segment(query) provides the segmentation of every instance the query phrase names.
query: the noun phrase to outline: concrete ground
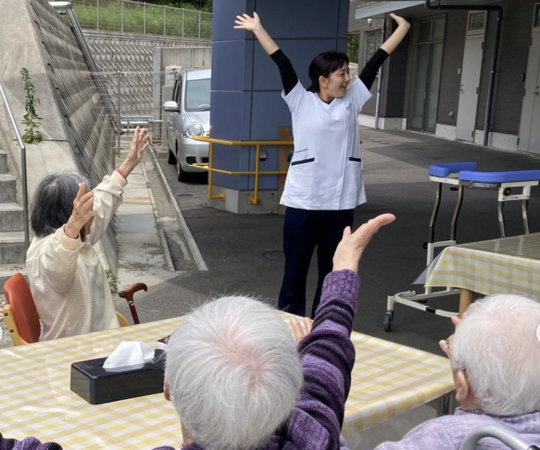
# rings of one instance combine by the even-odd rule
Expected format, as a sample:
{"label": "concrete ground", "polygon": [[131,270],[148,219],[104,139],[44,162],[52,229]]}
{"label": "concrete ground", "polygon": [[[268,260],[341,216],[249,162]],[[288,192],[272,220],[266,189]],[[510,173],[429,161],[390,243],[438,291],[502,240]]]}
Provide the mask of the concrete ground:
{"label": "concrete ground", "polygon": [[[426,253],[422,246],[427,239],[428,225],[434,199],[435,184],[428,180],[427,167],[432,163],[452,161],[478,161],[479,169],[487,171],[540,168],[540,159],[534,155],[488,149],[473,145],[438,139],[428,135],[398,131],[379,131],[362,129],[364,171],[368,202],[355,210],[355,225],[383,212],[395,213],[397,221],[376,235],[362,260],[359,272],[362,280],[360,303],[354,330],[439,354],[438,341],[453,332],[450,320],[396,304],[393,331],[384,333],[383,324],[387,295],[411,289],[411,282],[424,270]],[[195,271],[157,286],[152,294],[152,300],[160,311],[159,315],[165,317],[185,312],[190,307],[210,297],[234,293],[253,294],[275,304],[282,279],[284,260],[267,258],[268,253],[282,250],[282,217],[275,215],[237,215],[207,207],[207,187],[203,176],[188,183],[178,183],[174,166],[167,165],[166,154],[162,153],[159,161],[187,223],[209,268],[208,272]],[[462,243],[499,237],[496,190],[467,190],[458,228],[457,241]],[[438,222],[437,239],[447,239],[456,194],[445,187]],[[520,206],[517,202],[507,206],[507,235],[523,233]],[[531,233],[540,231],[540,189],[535,188],[531,199],[529,213]],[[447,297],[431,302],[435,306],[457,311],[458,300]],[[308,296],[313,296],[316,283],[316,262],[314,257],[308,281]]]}

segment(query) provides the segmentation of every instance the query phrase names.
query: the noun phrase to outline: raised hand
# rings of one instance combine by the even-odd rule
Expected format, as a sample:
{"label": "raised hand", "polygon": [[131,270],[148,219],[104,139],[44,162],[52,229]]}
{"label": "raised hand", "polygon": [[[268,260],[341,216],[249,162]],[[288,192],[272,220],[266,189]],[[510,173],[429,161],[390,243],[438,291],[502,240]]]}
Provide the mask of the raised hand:
{"label": "raised hand", "polygon": [[257,31],[261,26],[260,18],[255,11],[252,18],[248,14],[238,15],[236,21],[235,19],[236,26],[233,27],[236,29],[244,29],[250,31]]}
{"label": "raised hand", "polygon": [[404,26],[408,28],[410,28],[410,25],[408,21],[402,17],[397,15],[391,12],[390,17],[397,22],[398,26]]}
{"label": "raised hand", "polygon": [[293,332],[296,343],[298,343],[306,336],[311,332],[313,321],[312,319],[305,317],[302,319],[303,325],[294,317],[291,317],[290,322]]}
{"label": "raised hand", "polygon": [[357,272],[360,259],[364,251],[374,234],[378,232],[380,228],[391,223],[395,220],[395,216],[391,214],[382,214],[364,224],[353,233],[351,235],[351,230],[348,226],[343,233],[343,237],[336,250],[333,260],[333,270],[336,271],[346,269]]}
{"label": "raised hand", "polygon": [[137,126],[135,130],[128,154],[126,158],[120,167],[120,168],[127,177],[135,167],[139,164],[142,159],[144,153],[149,145],[149,139],[148,132],[145,128],[141,128]]}
{"label": "raised hand", "polygon": [[66,225],[64,230],[68,237],[75,239],[78,238],[80,231],[98,212],[98,210],[93,210],[93,195],[92,191],[87,193],[85,183],[79,183],[79,187],[76,198],[73,202],[73,208],[72,213]]}

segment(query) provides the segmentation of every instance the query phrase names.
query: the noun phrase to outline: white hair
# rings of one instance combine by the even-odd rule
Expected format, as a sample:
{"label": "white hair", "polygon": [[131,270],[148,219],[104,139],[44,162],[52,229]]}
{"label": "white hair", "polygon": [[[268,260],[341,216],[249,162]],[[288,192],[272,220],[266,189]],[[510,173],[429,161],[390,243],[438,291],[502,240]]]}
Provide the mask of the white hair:
{"label": "white hair", "polygon": [[485,298],[472,304],[461,323],[457,326],[452,347],[452,369],[464,369],[476,401],[484,412],[499,415],[515,415],[528,413],[540,410],[540,343],[537,331],[540,324],[540,304],[527,298],[515,295],[498,295]]}
{"label": "white hair", "polygon": [[168,343],[166,373],[171,399],[189,436],[205,450],[232,450],[257,448],[264,444],[274,431],[287,419],[297,400],[303,384],[302,367],[293,336],[283,319],[270,307],[256,300],[245,297],[223,297],[203,305],[188,316],[172,335]]}

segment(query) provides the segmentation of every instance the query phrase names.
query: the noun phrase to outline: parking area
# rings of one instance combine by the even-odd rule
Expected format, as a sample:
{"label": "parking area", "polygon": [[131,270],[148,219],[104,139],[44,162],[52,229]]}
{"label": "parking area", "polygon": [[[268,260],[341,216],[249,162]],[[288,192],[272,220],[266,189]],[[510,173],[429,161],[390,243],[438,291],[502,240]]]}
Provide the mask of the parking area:
{"label": "parking area", "polygon": [[[393,329],[390,333],[383,332],[383,324],[387,295],[415,288],[410,283],[423,271],[426,254],[422,244],[427,241],[428,226],[435,195],[435,185],[428,180],[427,169],[430,164],[449,161],[477,161],[480,170],[540,169],[540,159],[529,154],[489,150],[478,146],[442,140],[423,134],[362,129],[364,171],[368,202],[355,210],[356,226],[382,212],[393,212],[398,220],[376,237],[361,263],[360,272],[362,282],[361,299],[354,330],[438,354],[438,341],[452,332],[450,320],[397,305]],[[207,207],[207,187],[204,176],[186,183],[177,182],[175,167],[167,164],[166,155],[162,153],[159,161],[187,223],[209,268],[208,272],[192,272],[187,276],[166,284],[159,292],[160,302],[172,302],[177,295],[190,304],[224,293],[252,293],[274,304],[280,287],[284,262],[280,252],[282,248],[282,217],[275,215],[237,215]],[[499,237],[496,190],[467,189],[458,227],[457,238],[459,243],[477,241]],[[457,194],[445,187],[438,222],[437,239],[445,239]],[[506,206],[507,235],[523,233],[519,201]],[[540,189],[533,188],[529,210],[530,232],[540,232]],[[445,298],[431,302],[436,306],[457,311],[458,298]],[[316,283],[316,262],[314,258],[308,281],[308,299],[313,295]]]}

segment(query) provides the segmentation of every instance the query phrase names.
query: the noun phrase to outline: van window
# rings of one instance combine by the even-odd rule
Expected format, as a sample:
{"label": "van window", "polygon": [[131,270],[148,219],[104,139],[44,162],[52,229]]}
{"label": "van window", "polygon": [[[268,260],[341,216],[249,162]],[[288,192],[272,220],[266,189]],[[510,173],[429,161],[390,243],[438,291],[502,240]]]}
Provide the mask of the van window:
{"label": "van window", "polygon": [[210,110],[210,85],[211,80],[209,79],[189,80],[187,81],[185,97],[185,111],[206,111]]}

